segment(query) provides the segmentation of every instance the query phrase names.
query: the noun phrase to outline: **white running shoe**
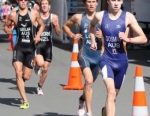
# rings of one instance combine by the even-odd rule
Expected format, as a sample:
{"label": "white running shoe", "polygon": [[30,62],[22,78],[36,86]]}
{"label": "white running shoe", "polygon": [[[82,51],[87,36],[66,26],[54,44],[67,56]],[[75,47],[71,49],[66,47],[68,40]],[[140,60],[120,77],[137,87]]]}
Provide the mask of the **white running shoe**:
{"label": "white running shoe", "polygon": [[78,114],[80,116],[84,116],[85,112],[85,108],[84,101],[82,104],[80,101],[79,105]]}
{"label": "white running shoe", "polygon": [[40,95],[44,95],[43,90],[42,92],[42,88],[38,87],[37,88],[37,94]]}
{"label": "white running shoe", "polygon": [[36,65],[34,68],[34,70],[36,75],[40,75],[41,73],[41,68],[40,67]]}
{"label": "white running shoe", "polygon": [[93,116],[91,114],[87,113],[86,116]]}

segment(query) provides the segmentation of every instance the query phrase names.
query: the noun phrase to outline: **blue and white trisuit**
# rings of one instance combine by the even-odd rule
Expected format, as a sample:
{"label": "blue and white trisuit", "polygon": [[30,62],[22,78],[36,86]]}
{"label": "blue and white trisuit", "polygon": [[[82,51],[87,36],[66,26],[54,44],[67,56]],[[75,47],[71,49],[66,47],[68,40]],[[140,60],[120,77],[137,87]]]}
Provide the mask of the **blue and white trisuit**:
{"label": "blue and white trisuit", "polygon": [[125,32],[126,30],[126,13],[127,12],[123,11],[122,12],[118,19],[114,20],[112,20],[109,18],[108,11],[106,10],[103,15],[101,26],[101,28],[104,38],[104,44],[105,50],[102,56],[101,57],[99,64],[102,71],[103,77],[103,79],[109,78],[113,78],[115,83],[115,87],[116,89],[120,89],[121,86],[125,77],[126,72],[128,65],[128,60],[124,47],[122,39],[121,41],[118,35],[120,31],[121,32]]}

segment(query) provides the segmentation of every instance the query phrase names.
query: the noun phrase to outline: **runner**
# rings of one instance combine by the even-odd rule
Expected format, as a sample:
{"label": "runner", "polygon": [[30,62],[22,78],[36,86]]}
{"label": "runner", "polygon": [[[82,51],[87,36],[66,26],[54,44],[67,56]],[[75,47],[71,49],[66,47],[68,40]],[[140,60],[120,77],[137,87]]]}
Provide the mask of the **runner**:
{"label": "runner", "polygon": [[[99,12],[96,13],[94,18],[91,22],[90,30],[91,40],[92,40],[91,49],[96,50],[97,46],[95,41],[94,30],[96,24],[100,24],[102,33],[101,38],[103,35],[104,39],[104,47],[105,49],[103,54],[101,57],[99,64],[102,71],[103,79],[106,86],[107,92],[106,105],[102,110],[102,116],[115,116],[115,101],[118,94],[122,85],[126,72],[128,65],[128,60],[124,46],[123,42],[127,42],[137,44],[143,44],[147,42],[147,39],[141,28],[138,24],[136,19],[135,18],[131,13],[121,10],[121,5],[123,4],[123,0],[107,0],[108,6],[108,10],[103,11]],[[136,37],[132,38],[128,38],[125,34],[125,32],[128,27],[132,29],[137,35]]]}
{"label": "runner", "polygon": [[[40,40],[40,36],[43,31],[45,26],[44,25],[42,20],[41,19],[39,14],[36,10],[32,9],[28,9],[27,5],[29,1],[25,0],[18,0],[19,10],[17,10],[13,9],[10,14],[6,23],[4,26],[4,29],[6,33],[10,34],[12,33],[12,29],[8,26],[13,23],[17,29],[17,37],[18,37],[16,45],[13,52],[13,57],[12,61],[16,74],[16,79],[18,88],[21,96],[23,100],[23,104],[19,107],[22,109],[25,109],[29,107],[29,103],[26,96],[25,91],[25,85],[23,80],[29,80],[32,72],[33,64],[33,59],[35,55],[35,44],[37,44]],[[35,31],[36,27],[35,27],[37,22],[40,26],[40,28],[36,35]]]}
{"label": "runner", "polygon": [[[79,99],[79,108],[78,112],[79,116],[84,116],[85,112],[85,108],[84,101],[86,105],[87,115],[88,116],[92,116],[91,102],[92,98],[92,87],[93,83],[97,77],[99,72],[99,68],[98,64],[100,55],[100,49],[101,49],[100,45],[101,45],[99,40],[96,38],[95,42],[96,41],[99,47],[96,51],[94,51],[90,49],[91,43],[91,41],[89,33],[89,25],[94,16],[95,12],[96,12],[96,8],[98,4],[98,0],[83,0],[84,5],[85,3],[86,8],[86,12],[84,12],[80,14],[76,14],[74,15],[63,25],[63,29],[68,36],[73,39],[76,40],[82,41],[82,44],[80,48],[81,48],[78,56],[78,61],[85,79],[85,83],[83,93]],[[70,29],[71,26],[77,24],[78,24],[81,32],[81,35],[80,33],[74,34]],[[100,25],[97,25],[97,31],[99,26]],[[83,39],[80,39],[81,38]]]}
{"label": "runner", "polygon": [[[39,75],[40,75],[40,79],[38,83],[37,92],[38,95],[42,95],[44,94],[42,90],[43,85],[47,76],[48,71],[48,67],[49,67],[52,60],[52,44],[53,46],[52,39],[52,29],[54,28],[55,31],[57,35],[60,35],[60,28],[58,20],[58,16],[55,14],[50,13],[50,9],[51,5],[50,4],[50,0],[41,0],[41,10],[40,15],[45,25],[45,28],[42,34],[41,35],[41,39],[36,48],[36,55],[35,59],[37,67],[36,65],[35,69],[35,73]],[[41,76],[40,74],[41,71]]]}

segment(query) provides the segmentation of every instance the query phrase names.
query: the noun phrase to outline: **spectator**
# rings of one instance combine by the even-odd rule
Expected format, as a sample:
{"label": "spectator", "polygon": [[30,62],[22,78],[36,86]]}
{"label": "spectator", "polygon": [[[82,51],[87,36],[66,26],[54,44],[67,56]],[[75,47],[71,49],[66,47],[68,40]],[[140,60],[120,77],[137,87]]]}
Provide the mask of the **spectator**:
{"label": "spectator", "polygon": [[0,20],[2,20],[3,12],[2,7],[0,7]]}
{"label": "spectator", "polygon": [[6,1],[4,5],[2,6],[3,18],[4,23],[5,22],[8,16],[9,8],[8,2]]}

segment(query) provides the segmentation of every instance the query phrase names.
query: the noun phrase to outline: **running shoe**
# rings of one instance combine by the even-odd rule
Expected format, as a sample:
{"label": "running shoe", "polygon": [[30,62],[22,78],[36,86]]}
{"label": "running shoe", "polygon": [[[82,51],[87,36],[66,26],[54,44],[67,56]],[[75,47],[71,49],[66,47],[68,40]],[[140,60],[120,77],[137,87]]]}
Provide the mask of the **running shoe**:
{"label": "running shoe", "polygon": [[85,107],[84,102],[80,102],[79,104],[78,115],[80,116],[84,116],[85,112]]}
{"label": "running shoe", "polygon": [[38,87],[37,88],[37,94],[40,95],[44,95],[43,90],[42,92],[42,88]]}
{"label": "running shoe", "polygon": [[34,70],[36,75],[40,75],[41,73],[41,68],[40,67],[36,65],[34,68]]}
{"label": "running shoe", "polygon": [[20,109],[25,109],[29,108],[29,103],[28,102],[24,102],[22,103],[24,104],[20,105]]}

